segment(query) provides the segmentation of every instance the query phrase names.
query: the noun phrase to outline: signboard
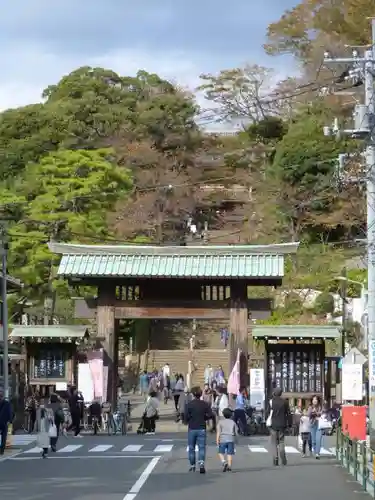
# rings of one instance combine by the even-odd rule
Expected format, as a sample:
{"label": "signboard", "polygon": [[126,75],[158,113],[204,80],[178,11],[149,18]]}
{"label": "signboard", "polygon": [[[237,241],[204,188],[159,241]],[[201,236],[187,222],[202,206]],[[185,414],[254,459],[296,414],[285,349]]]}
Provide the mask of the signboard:
{"label": "signboard", "polygon": [[324,360],[321,351],[320,346],[306,345],[300,345],[296,348],[289,348],[286,344],[282,350],[270,350],[268,356],[267,376],[268,384],[267,388],[272,394],[273,388],[277,387],[281,388],[283,392],[312,393],[321,393],[323,389],[324,374],[323,369],[323,364]]}
{"label": "signboard", "polygon": [[342,361],[342,365],[347,364],[358,364],[362,365],[366,363],[367,359],[356,347],[352,347],[346,354]]}
{"label": "signboard", "polygon": [[360,364],[353,364],[343,363],[342,370],[342,401],[362,401],[363,395],[362,396],[363,374],[363,366]]}
{"label": "signboard", "polygon": [[264,369],[250,369],[250,405],[258,410],[264,409],[265,395],[265,390]]}
{"label": "signboard", "polygon": [[37,379],[40,378],[50,378],[52,379],[65,378],[65,353],[61,350],[41,349],[34,359],[34,363],[33,378]]}

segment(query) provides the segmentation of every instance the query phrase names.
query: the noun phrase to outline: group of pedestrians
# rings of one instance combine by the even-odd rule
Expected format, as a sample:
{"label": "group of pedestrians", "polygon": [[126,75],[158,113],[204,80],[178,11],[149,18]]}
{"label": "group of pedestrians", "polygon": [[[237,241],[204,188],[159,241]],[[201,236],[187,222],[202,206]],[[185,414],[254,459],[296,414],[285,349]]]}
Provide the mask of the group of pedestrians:
{"label": "group of pedestrians", "polygon": [[188,402],[184,411],[184,420],[188,427],[188,453],[190,466],[189,470],[194,473],[197,467],[196,458],[196,447],[198,447],[198,469],[201,474],[206,474],[206,469],[205,465],[206,455],[207,427],[207,422],[214,421],[216,429],[216,441],[218,448],[218,453],[222,464],[223,472],[231,471],[235,444],[237,433],[237,427],[233,418],[233,412],[229,405],[229,399],[224,387],[221,388],[221,394],[217,406],[217,413],[215,414],[214,408],[202,397],[203,393],[200,387],[196,387],[191,390],[192,400]]}
{"label": "group of pedestrians", "polygon": [[[303,458],[307,456],[308,449],[310,456],[314,456],[318,461],[320,458],[320,453],[324,432],[328,429],[331,424],[326,416],[326,411],[324,407],[317,396],[313,396],[311,403],[307,408],[302,409],[302,413],[299,424],[299,439],[301,443],[302,453]],[[285,435],[288,428],[292,427],[292,418],[288,401],[282,397],[282,389],[276,388],[269,403],[267,422],[270,431],[273,462],[275,466],[287,464],[287,459],[285,451]]]}

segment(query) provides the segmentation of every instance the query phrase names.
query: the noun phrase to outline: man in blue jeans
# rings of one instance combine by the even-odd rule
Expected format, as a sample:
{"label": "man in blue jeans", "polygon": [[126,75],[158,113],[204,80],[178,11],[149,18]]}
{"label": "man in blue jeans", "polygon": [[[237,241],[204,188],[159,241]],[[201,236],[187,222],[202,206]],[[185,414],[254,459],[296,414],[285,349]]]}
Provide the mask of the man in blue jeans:
{"label": "man in blue jeans", "polygon": [[214,417],[213,416],[210,405],[201,399],[202,395],[202,391],[200,387],[196,387],[192,389],[193,400],[188,403],[186,410],[186,421],[188,425],[188,439],[190,470],[193,473],[196,469],[196,456],[195,447],[198,446],[199,473],[205,474],[206,436],[206,422]]}

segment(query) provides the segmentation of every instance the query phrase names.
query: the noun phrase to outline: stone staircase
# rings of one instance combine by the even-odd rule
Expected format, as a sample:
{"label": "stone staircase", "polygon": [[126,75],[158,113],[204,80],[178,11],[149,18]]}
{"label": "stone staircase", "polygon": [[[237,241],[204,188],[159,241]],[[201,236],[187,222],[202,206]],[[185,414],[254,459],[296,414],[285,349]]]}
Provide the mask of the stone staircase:
{"label": "stone staircase", "polygon": [[182,373],[185,378],[188,371],[188,363],[191,356],[190,351],[186,349],[187,350],[151,350],[149,354],[147,366],[147,370],[159,369],[167,363],[170,365],[171,371],[173,373]]}
{"label": "stone staircase", "polygon": [[204,383],[204,373],[205,367],[210,363],[215,370],[220,366],[222,366],[226,377],[227,378],[229,374],[228,372],[229,368],[229,355],[227,350],[223,349],[204,349],[200,350],[194,350],[193,357],[194,364],[196,368],[194,372],[192,380],[194,385],[198,385],[202,386]]}

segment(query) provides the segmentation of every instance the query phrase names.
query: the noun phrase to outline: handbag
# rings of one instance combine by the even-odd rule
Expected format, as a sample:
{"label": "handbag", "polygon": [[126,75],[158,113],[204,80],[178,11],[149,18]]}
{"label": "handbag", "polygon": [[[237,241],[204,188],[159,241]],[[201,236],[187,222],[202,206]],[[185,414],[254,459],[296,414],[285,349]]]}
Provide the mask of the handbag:
{"label": "handbag", "polygon": [[331,430],[332,428],[332,423],[331,421],[326,418],[328,417],[321,416],[318,421],[318,429],[321,430]]}
{"label": "handbag", "polygon": [[57,436],[57,428],[55,424],[53,423],[52,423],[49,428],[48,432],[48,436],[51,438],[56,438]]}

